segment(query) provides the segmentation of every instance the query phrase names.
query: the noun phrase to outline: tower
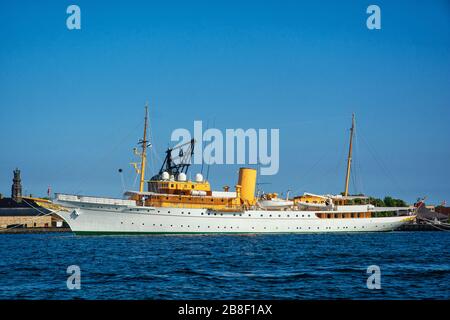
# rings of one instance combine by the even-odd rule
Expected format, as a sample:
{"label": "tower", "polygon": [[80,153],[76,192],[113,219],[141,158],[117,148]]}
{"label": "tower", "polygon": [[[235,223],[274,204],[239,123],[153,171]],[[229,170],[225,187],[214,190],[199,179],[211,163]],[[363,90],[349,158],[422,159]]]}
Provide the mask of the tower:
{"label": "tower", "polygon": [[20,170],[16,168],[13,172],[14,175],[13,180],[11,195],[12,199],[17,202],[21,202],[22,200],[22,187],[21,183]]}

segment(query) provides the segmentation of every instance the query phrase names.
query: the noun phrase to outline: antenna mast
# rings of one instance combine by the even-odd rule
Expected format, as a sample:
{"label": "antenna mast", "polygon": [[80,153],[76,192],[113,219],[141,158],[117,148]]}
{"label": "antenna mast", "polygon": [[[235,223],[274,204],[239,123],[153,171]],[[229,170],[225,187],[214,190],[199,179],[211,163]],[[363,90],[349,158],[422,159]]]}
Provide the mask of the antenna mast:
{"label": "antenna mast", "polygon": [[145,108],[145,113],[144,130],[143,139],[139,141],[139,145],[140,143],[142,148],[141,157],[140,180],[139,192],[143,192],[144,190],[145,176],[145,172],[147,156],[146,152],[148,145],[147,135],[148,119],[148,103],[146,103]]}
{"label": "antenna mast", "polygon": [[349,181],[350,177],[351,170],[352,154],[353,140],[355,125],[355,115],[353,112],[352,117],[352,126],[350,130],[350,140],[348,157],[347,162],[347,170],[345,184],[345,189],[344,196],[348,196]]}

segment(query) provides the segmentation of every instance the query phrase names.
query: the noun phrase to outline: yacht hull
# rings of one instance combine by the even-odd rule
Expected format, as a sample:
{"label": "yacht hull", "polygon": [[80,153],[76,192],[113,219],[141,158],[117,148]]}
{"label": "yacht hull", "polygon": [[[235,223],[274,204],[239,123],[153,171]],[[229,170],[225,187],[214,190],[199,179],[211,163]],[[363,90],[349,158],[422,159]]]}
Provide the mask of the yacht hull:
{"label": "yacht hull", "polygon": [[82,235],[97,234],[225,234],[288,233],[325,233],[348,232],[368,232],[391,231],[412,220],[414,216],[405,216],[370,218],[353,218],[323,219],[316,216],[315,212],[309,211],[285,211],[251,210],[240,212],[230,212],[210,211],[206,209],[166,208],[85,205],[76,207],[71,207],[66,204],[67,211],[61,211],[55,212],[66,221],[74,233]]}

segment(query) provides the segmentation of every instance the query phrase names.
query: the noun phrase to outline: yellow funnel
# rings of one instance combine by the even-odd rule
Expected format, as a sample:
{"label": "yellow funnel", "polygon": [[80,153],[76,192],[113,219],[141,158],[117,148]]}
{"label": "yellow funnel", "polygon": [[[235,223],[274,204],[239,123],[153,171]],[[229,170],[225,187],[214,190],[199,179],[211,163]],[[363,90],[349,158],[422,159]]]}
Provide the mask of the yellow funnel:
{"label": "yellow funnel", "polygon": [[238,183],[241,187],[241,199],[244,203],[252,205],[255,204],[255,194],[256,184],[257,172],[255,169],[245,168],[240,168],[239,175],[239,181]]}

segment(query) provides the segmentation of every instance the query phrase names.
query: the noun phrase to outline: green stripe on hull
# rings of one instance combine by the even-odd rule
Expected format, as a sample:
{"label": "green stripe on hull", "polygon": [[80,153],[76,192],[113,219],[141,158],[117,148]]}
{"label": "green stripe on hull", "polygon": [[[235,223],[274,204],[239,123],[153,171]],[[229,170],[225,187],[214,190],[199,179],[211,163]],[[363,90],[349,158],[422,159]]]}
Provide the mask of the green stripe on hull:
{"label": "green stripe on hull", "polygon": [[330,233],[356,233],[379,232],[389,232],[394,230],[374,230],[372,231],[359,231],[325,232],[270,232],[138,232],[104,231],[74,231],[73,233],[80,236],[99,235],[195,235],[225,235],[223,234],[237,235],[241,234],[244,235],[255,234],[259,235],[264,234],[314,234],[323,233],[321,234]]}

